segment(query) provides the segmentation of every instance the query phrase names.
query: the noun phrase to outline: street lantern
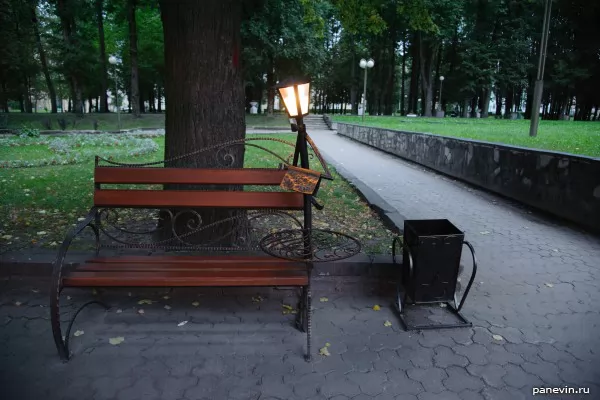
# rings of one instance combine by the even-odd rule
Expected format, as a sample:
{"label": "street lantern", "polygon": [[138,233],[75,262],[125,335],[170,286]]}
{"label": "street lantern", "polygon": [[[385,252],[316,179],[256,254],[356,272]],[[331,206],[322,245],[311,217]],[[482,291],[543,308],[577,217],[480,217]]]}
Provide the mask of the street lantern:
{"label": "street lantern", "polygon": [[440,89],[439,100],[439,104],[438,111],[442,112],[442,94],[443,82],[445,79],[445,78],[442,74],[439,78],[440,82]]}
{"label": "street lantern", "polygon": [[302,117],[309,113],[310,89],[310,83],[308,80],[300,79],[289,79],[282,81],[277,87],[286,108],[286,110],[290,118],[294,118],[301,121]]}
{"label": "street lantern", "polygon": [[368,61],[364,59],[360,59],[359,66],[365,70],[364,79],[363,101],[362,102],[362,121],[364,121],[364,117],[366,112],[365,108],[366,96],[367,74],[367,70],[374,67],[374,61],[371,57]]}
{"label": "street lantern", "polygon": [[121,130],[120,109],[118,98],[118,92],[117,71],[117,64],[120,64],[120,60],[116,57],[113,55],[111,55],[108,60],[110,64],[114,66],[115,86],[115,104],[117,109],[118,121],[118,127],[119,131]]}

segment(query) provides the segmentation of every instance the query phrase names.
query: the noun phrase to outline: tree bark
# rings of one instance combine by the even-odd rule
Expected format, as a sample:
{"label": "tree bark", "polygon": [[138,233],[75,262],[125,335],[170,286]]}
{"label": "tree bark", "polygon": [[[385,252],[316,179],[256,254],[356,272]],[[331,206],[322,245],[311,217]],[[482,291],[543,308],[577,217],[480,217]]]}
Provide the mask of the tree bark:
{"label": "tree bark", "polygon": [[136,14],[137,0],[128,0],[128,10],[127,8],[128,16],[130,53],[131,71],[131,103],[132,112],[134,117],[140,117],[140,105],[139,82],[138,57],[137,40],[137,33]]}
{"label": "tree bark", "polygon": [[489,117],[489,108],[491,92],[492,91],[491,87],[487,87],[482,90],[482,97],[481,104],[482,102],[481,118],[486,119]]}
{"label": "tree bark", "polygon": [[99,60],[101,68],[101,83],[100,106],[100,112],[104,113],[108,113],[108,94],[107,96],[108,86],[107,61],[103,20],[103,4],[104,0],[96,0],[96,9],[99,40],[99,47],[100,49]]}
{"label": "tree bark", "polygon": [[[165,156],[167,160],[213,145],[245,138],[245,126],[243,74],[240,63],[241,42],[240,37],[242,10],[242,3],[236,0],[208,0],[191,2],[182,0],[161,0],[160,5],[164,32],[166,117]],[[218,152],[208,152],[170,162],[168,166],[204,168],[222,166],[225,162],[229,168],[242,168],[244,163],[244,146],[229,147],[225,156]],[[223,209],[199,209],[203,226],[239,214],[239,211]],[[225,223],[192,238],[194,242],[205,243],[228,232],[237,231],[238,224]],[[241,188],[224,186],[211,190],[236,190]],[[225,238],[234,241],[234,234]],[[219,241],[220,244],[227,245],[226,241]]]}
{"label": "tree bark", "polygon": [[421,58],[420,67],[420,74],[425,96],[424,100],[423,111],[425,117],[432,117],[433,99],[433,71],[439,47],[439,42],[425,39],[424,41],[422,38],[422,33],[419,33],[420,60]]}
{"label": "tree bark", "polygon": [[161,84],[157,85],[157,112],[160,113],[162,112],[162,97]]}
{"label": "tree bark", "polygon": [[406,49],[407,39],[407,35],[405,31],[403,34],[402,48],[403,50],[402,56],[401,73],[401,82],[400,105],[400,112],[403,117],[406,114],[405,109],[405,74],[407,53]]}
{"label": "tree bark", "polygon": [[409,90],[409,113],[413,113],[416,114],[418,109],[419,87],[419,74],[420,54],[418,36],[415,32],[413,38],[411,45],[411,55],[412,59],[411,66],[411,78]]}
{"label": "tree bark", "polygon": [[51,104],[51,113],[57,113],[56,91],[49,72],[46,56],[44,48],[42,44],[41,37],[39,31],[37,14],[36,12],[37,0],[30,0],[30,6],[32,19],[32,23],[39,54],[40,62],[45,79]]}
{"label": "tree bark", "polygon": [[274,63],[271,57],[268,64],[267,79],[266,86],[267,84],[267,116],[273,116],[274,114],[275,84],[274,73]]}

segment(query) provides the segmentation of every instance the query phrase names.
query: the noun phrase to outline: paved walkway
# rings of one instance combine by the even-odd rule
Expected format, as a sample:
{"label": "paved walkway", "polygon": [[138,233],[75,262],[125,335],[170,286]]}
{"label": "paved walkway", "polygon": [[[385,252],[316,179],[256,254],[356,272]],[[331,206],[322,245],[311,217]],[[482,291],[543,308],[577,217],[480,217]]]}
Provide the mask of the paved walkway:
{"label": "paved walkway", "polygon": [[[254,290],[208,290],[141,291],[115,290],[95,294],[87,290],[67,290],[63,296],[65,319],[82,303],[97,295],[113,307],[107,312],[91,307],[82,313],[73,328],[83,333],[72,339],[73,360],[66,364],[59,362],[52,343],[44,283],[7,282],[0,289],[0,398],[5,399],[289,399],[467,399],[519,399],[532,397],[533,387],[588,387],[591,395],[555,395],[546,398],[600,398],[600,239],[564,226],[505,201],[328,132],[313,132],[316,143],[331,158],[362,180],[408,218],[448,218],[464,231],[479,253],[480,273],[463,313],[475,323],[472,329],[404,333],[390,305],[391,299],[363,283],[317,284],[315,296],[315,361],[310,364],[303,362],[304,336],[292,328],[293,315],[282,315],[282,304],[296,304],[294,291],[263,291],[263,301],[253,302]],[[110,345],[109,338],[123,337],[122,344]],[[327,343],[330,356],[317,355]],[[153,304],[137,304],[142,299],[153,300]],[[382,305],[380,312],[372,309],[374,304]]]}

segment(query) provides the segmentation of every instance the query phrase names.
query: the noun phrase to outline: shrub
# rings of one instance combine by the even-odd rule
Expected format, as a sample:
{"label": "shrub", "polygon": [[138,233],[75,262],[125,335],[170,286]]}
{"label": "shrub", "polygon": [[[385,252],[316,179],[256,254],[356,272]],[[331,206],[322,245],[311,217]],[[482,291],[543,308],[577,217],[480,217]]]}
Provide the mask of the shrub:
{"label": "shrub", "polygon": [[47,130],[52,130],[52,120],[49,118],[44,118],[41,122],[42,126]]}
{"label": "shrub", "polygon": [[23,127],[23,128],[18,129],[15,134],[20,137],[23,138],[36,138],[40,137],[40,133],[39,129],[27,127]]}
{"label": "shrub", "polygon": [[99,123],[98,120],[94,119],[93,122],[93,128],[96,132],[97,131],[99,127]]}
{"label": "shrub", "polygon": [[0,129],[6,129],[8,126],[8,114],[1,112],[0,113]]}
{"label": "shrub", "polygon": [[66,118],[62,117],[58,118],[57,117],[57,122],[61,130],[64,131],[66,130],[68,122]]}

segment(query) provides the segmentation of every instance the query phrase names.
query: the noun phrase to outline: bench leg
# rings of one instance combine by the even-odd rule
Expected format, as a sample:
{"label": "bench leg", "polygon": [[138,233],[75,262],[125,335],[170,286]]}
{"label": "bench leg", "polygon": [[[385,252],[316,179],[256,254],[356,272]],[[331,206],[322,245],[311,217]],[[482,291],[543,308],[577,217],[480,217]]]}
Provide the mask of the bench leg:
{"label": "bench leg", "polygon": [[297,307],[298,313],[297,311],[295,322],[296,328],[302,332],[306,333],[307,329],[306,324],[307,324],[306,311],[306,304],[307,288],[303,285],[302,290],[300,297],[298,301]]}
{"label": "bench leg", "polygon": [[312,312],[311,308],[311,301],[312,297],[310,287],[309,285],[306,290],[306,301],[305,305],[306,309],[306,316],[305,320],[306,324],[307,342],[307,353],[305,358],[308,363],[312,360],[311,341],[312,332],[311,317]]}
{"label": "bench leg", "polygon": [[70,358],[64,341],[62,337],[62,333],[60,325],[60,314],[59,305],[60,289],[57,284],[53,283],[52,288],[51,299],[50,303],[51,323],[53,336],[55,344],[59,354],[60,360],[66,361]]}

